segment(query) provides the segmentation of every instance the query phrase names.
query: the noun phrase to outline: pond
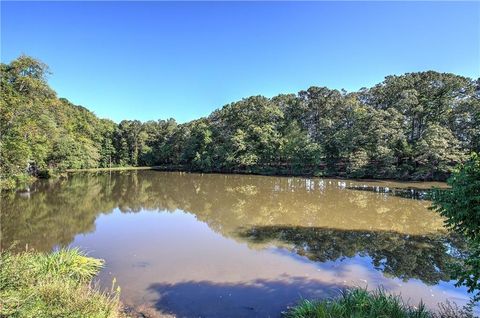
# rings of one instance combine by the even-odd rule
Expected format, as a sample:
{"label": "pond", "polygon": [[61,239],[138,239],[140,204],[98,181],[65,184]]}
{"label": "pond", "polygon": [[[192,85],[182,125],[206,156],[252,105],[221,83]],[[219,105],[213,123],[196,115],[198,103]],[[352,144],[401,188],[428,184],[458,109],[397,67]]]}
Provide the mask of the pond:
{"label": "pond", "polygon": [[3,195],[1,204],[2,248],[16,242],[15,249],[31,248],[47,251],[64,246],[80,247],[92,256],[104,259],[107,265],[99,275],[100,285],[110,288],[113,277],[120,286],[124,303],[132,307],[178,317],[279,317],[283,311],[303,298],[319,298],[337,296],[344,287],[358,286],[375,289],[381,286],[390,292],[400,293],[404,299],[415,305],[422,299],[431,308],[448,299],[462,305],[469,301],[465,288],[456,288],[446,273],[446,266],[462,253],[462,241],[448,235],[439,216],[429,209],[430,202],[422,199],[422,189],[441,184],[376,181],[354,181],[330,179],[187,173],[145,170],[135,171],[71,174],[61,180],[37,182],[29,191]]}

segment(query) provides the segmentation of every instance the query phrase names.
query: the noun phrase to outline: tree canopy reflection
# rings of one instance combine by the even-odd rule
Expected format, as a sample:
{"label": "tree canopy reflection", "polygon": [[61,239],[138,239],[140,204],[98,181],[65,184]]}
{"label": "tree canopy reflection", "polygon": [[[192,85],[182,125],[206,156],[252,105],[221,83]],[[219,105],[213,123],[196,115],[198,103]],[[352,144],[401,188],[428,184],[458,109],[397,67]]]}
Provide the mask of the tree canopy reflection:
{"label": "tree canopy reflection", "polygon": [[307,227],[265,226],[239,230],[239,236],[247,240],[255,245],[264,243],[279,245],[283,244],[292,251],[311,260],[320,262],[333,261],[348,257],[353,257],[357,255],[370,257],[373,265],[377,270],[381,270],[385,275],[399,278],[405,281],[412,278],[417,278],[429,284],[434,284],[442,280],[449,280],[448,267],[461,256],[464,244],[460,239],[442,234],[420,235],[408,235],[395,232],[377,231],[348,231],[335,229]]}

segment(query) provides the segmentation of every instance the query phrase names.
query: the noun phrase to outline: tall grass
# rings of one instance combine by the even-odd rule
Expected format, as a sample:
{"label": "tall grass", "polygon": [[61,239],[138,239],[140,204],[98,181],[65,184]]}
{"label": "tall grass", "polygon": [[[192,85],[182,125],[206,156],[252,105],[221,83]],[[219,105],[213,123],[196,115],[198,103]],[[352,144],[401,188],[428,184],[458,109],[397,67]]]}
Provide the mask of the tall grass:
{"label": "tall grass", "polygon": [[415,307],[404,303],[399,296],[386,294],[382,289],[371,292],[364,289],[353,289],[343,291],[339,298],[319,301],[314,301],[304,300],[290,310],[284,315],[288,318],[448,318],[468,318],[473,317],[473,313],[467,309],[461,309],[448,303],[441,306],[437,312],[430,311],[421,303]]}
{"label": "tall grass", "polygon": [[113,290],[108,293],[100,291],[91,281],[103,265],[103,261],[88,257],[77,249],[64,249],[51,253],[41,253],[28,251],[17,254],[7,251],[0,252],[0,317],[67,317],[115,318],[120,316],[119,290]]}

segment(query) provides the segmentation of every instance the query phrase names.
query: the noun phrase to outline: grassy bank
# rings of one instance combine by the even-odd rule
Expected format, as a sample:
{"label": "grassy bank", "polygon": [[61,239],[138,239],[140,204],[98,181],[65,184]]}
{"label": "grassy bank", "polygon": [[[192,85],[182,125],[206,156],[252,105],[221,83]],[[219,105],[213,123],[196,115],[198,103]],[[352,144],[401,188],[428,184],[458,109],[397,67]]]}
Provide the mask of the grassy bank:
{"label": "grassy bank", "polygon": [[429,310],[421,303],[415,306],[404,303],[401,297],[387,294],[382,290],[370,292],[364,289],[354,289],[343,291],[339,298],[325,300],[315,301],[304,300],[296,306],[290,309],[285,315],[286,318],[375,318],[383,317],[381,318],[474,318],[471,305],[461,309],[452,303],[440,304],[438,310],[434,312]]}
{"label": "grassy bank", "polygon": [[25,252],[14,254],[8,251],[2,251],[0,259],[0,317],[79,317],[108,318],[123,317],[120,313],[119,289],[108,293],[102,292],[92,284],[92,280],[103,265],[103,261],[88,257],[76,249],[70,249],[51,253]]}

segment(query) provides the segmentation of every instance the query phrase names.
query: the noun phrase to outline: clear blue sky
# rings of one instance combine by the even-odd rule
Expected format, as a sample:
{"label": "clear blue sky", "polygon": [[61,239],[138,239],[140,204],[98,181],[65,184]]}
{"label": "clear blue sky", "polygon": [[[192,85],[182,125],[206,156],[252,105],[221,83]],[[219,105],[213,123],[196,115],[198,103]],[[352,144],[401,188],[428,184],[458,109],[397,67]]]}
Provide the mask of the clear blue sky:
{"label": "clear blue sky", "polygon": [[296,92],[314,85],[354,90],[380,82],[386,75],[425,70],[449,72],[476,78],[480,76],[480,2],[406,2],[402,3],[376,2],[91,2],[9,2],[1,1],[1,60],[7,63],[22,53],[39,58],[50,66],[52,72],[49,81],[60,97],[65,97],[94,111],[97,115],[115,120],[128,119],[146,120],[173,117],[182,122],[204,116],[227,103],[252,95],[260,94],[270,97],[279,93]]}

